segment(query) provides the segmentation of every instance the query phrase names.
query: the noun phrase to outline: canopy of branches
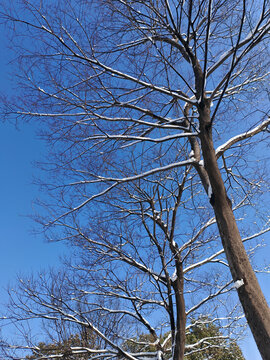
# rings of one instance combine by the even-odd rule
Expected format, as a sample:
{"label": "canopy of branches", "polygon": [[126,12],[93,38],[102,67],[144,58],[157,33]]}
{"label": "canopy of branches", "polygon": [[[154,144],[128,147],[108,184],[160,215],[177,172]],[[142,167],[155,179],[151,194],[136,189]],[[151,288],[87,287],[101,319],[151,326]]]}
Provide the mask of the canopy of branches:
{"label": "canopy of branches", "polygon": [[[269,271],[261,264],[257,264],[254,257],[255,250],[263,245],[263,237],[270,229],[269,217],[266,211],[269,174],[266,167],[269,118],[269,60],[270,5],[268,0],[197,0],[193,1],[159,0],[94,0],[48,1],[26,0],[5,7],[2,14],[14,35],[11,44],[17,55],[17,69],[18,91],[14,99],[4,101],[3,110],[6,116],[40,122],[40,135],[48,143],[48,158],[40,164],[45,174],[39,183],[44,191],[37,203],[43,210],[35,218],[50,241],[63,241],[71,247],[71,254],[63,272],[46,271],[36,277],[22,279],[10,292],[10,304],[3,320],[14,323],[24,337],[4,341],[4,354],[22,349],[35,350],[37,342],[26,330],[32,321],[40,323],[46,334],[51,326],[56,340],[60,325],[88,328],[100,339],[100,347],[85,348],[81,345],[72,350],[72,354],[82,353],[94,358],[139,360],[144,357],[164,358],[169,351],[174,360],[201,359],[205,355],[227,360],[232,352],[240,360],[242,355],[233,341],[222,343],[215,339],[221,326],[224,337],[235,339],[241,335],[243,323],[240,302],[261,352],[267,360],[267,345],[270,340],[270,312],[248,258],[253,258],[255,271]],[[142,332],[149,343],[143,351],[122,346]],[[195,327],[191,320],[210,313],[219,326]],[[170,352],[167,341],[159,336],[164,329],[170,334]],[[200,342],[205,335],[214,337],[207,342],[208,350],[204,350],[205,342]]]}

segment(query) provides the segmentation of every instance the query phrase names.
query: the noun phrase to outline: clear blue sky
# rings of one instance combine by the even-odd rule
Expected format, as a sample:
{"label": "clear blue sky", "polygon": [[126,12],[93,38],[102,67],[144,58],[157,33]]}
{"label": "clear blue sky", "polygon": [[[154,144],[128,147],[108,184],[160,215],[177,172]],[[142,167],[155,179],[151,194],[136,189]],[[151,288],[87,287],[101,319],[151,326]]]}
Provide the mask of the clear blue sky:
{"label": "clear blue sky", "polygon": [[[2,303],[7,299],[3,288],[10,282],[14,281],[17,273],[26,273],[59,263],[58,256],[64,252],[63,244],[49,244],[45,242],[42,235],[32,235],[31,230],[34,226],[34,222],[25,215],[32,213],[32,202],[38,195],[38,190],[32,183],[32,177],[37,170],[32,164],[34,160],[39,160],[46,150],[44,146],[36,135],[36,130],[32,124],[19,124],[19,130],[9,123],[4,123],[0,122],[0,163],[1,171],[0,182],[1,206],[0,229],[0,303]],[[0,27],[0,92],[12,94],[16,90],[12,88],[12,83],[7,74],[13,70],[8,63],[11,58],[11,54],[7,47],[5,31],[3,27]],[[250,335],[242,345],[242,349],[247,360],[262,360]],[[270,297],[269,282],[266,277],[261,277],[263,287],[269,301]]]}
{"label": "clear blue sky", "polygon": [[[37,137],[35,129],[32,124],[19,124],[18,129],[15,128],[14,124],[0,121],[0,166],[1,170],[0,183],[1,210],[0,223],[0,304],[5,300],[5,293],[3,289],[7,284],[15,279],[17,273],[28,273],[34,270],[38,270],[50,265],[55,265],[59,263],[58,257],[64,250],[62,244],[49,244],[45,242],[42,235],[33,235],[32,230],[35,226],[34,222],[27,215],[32,214],[32,202],[38,195],[38,188],[32,184],[33,176],[37,170],[32,163],[40,158],[45,152],[45,147]],[[11,54],[7,47],[4,28],[0,26],[0,91],[4,94],[11,94],[15,91],[12,87],[12,83],[9,78],[8,73],[13,70],[8,63],[11,57]]]}

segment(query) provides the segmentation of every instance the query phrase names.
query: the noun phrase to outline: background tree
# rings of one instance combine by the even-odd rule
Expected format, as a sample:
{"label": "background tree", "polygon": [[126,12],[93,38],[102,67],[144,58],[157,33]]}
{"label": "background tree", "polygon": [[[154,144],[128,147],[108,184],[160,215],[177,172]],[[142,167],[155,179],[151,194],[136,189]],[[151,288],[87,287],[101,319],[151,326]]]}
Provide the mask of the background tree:
{"label": "background tree", "polygon": [[[269,218],[263,213],[258,217],[261,204],[256,207],[255,201],[261,200],[265,191],[264,146],[262,142],[267,137],[269,124],[267,98],[268,61],[269,1],[235,1],[133,1],[113,0],[98,2],[59,2],[55,5],[23,1],[24,8],[18,15],[14,9],[6,12],[7,19],[18,26],[20,46],[21,84],[24,94],[6,108],[6,114],[42,119],[47,124],[43,128],[43,135],[52,146],[46,169],[52,172],[52,182],[46,188],[51,194],[48,219],[41,219],[49,237],[55,239],[64,238],[83,250],[84,263],[77,264],[78,276],[87,269],[89,289],[80,290],[87,298],[87,307],[101,313],[118,313],[122,319],[131,318],[149,331],[157,341],[157,353],[162,350],[155,321],[152,326],[147,319],[157,313],[162,325],[162,310],[172,333],[174,359],[183,359],[185,350],[185,334],[189,319],[210,300],[227,292],[231,280],[221,278],[213,265],[229,267],[245,314],[263,358],[269,360],[270,324],[269,309],[250,264],[242,241],[254,239],[269,230]],[[43,291],[42,284],[30,288],[26,282],[17,300],[26,295],[38,305],[33,316],[44,318],[44,308],[49,309],[53,306],[54,318],[62,314],[66,320],[80,322],[94,330],[118,354],[134,360],[133,356],[121,350],[120,340],[114,342],[92,324],[86,316],[81,321],[67,297],[68,309],[51,302],[50,291]],[[30,37],[36,41],[33,47],[24,42],[25,32],[20,26],[25,26]],[[215,224],[217,224],[226,259],[216,240]],[[253,157],[256,147],[262,154],[262,161],[259,165]],[[16,314],[13,319],[22,320],[26,314]],[[206,269],[202,279],[200,266],[207,265]],[[94,295],[104,299],[95,304]],[[202,297],[194,298],[195,289]],[[256,215],[257,224],[250,223]],[[214,209],[214,219],[208,201]],[[247,213],[244,208],[252,204]]]}
{"label": "background tree", "polygon": [[[217,326],[212,323],[210,319],[206,318],[201,318],[196,321],[194,320],[187,336],[187,342],[192,347],[195,343],[198,349],[191,350],[191,354],[185,357],[186,360],[199,360],[207,358],[213,358],[219,360],[245,360],[240,349],[236,343],[224,336]],[[96,344],[95,333],[85,335],[86,334],[80,334],[72,335],[64,341],[56,344],[50,344],[40,343],[34,351],[33,349],[33,355],[27,356],[26,359],[43,359],[54,358],[57,354],[62,355],[64,359],[87,359],[88,355],[86,349],[84,356],[82,345],[86,348],[93,348]],[[136,338],[127,340],[123,346],[124,350],[132,353],[155,352],[155,346],[149,346],[149,343],[154,343],[155,339],[150,335],[140,334],[136,340]],[[167,359],[171,358],[171,341],[169,340],[166,347],[168,351],[165,355],[166,360]],[[161,342],[167,339],[169,334],[165,334],[162,338]]]}
{"label": "background tree", "polygon": [[[207,358],[211,359],[211,358],[219,360],[231,360],[235,359],[244,360],[242,352],[238,346],[237,343],[223,335],[221,330],[209,318],[203,317],[193,321],[186,336],[187,345],[186,347],[189,354],[185,356],[185,360],[199,360]],[[141,334],[138,338],[128,340],[124,345],[125,350],[129,349],[132,353],[143,351],[154,351],[154,348],[147,348],[150,340],[154,343],[154,339],[149,339],[150,335]],[[170,339],[167,343],[167,349],[168,351],[165,356],[166,359],[171,358],[171,343]],[[162,340],[167,339],[169,334],[165,334]],[[192,349],[189,353],[189,346]]]}
{"label": "background tree", "polygon": [[185,358],[188,360],[201,360],[207,358],[211,359],[211,358],[219,360],[231,360],[235,359],[244,360],[242,352],[236,342],[231,339],[227,339],[225,335],[223,337],[221,329],[206,318],[201,318],[193,323],[187,336],[187,343],[192,344],[197,344],[197,349],[190,352],[192,353]]}
{"label": "background tree", "polygon": [[25,357],[27,359],[31,360],[40,359],[53,359],[57,357],[57,355],[67,360],[78,359],[83,360],[89,358],[87,351],[83,348],[95,348],[96,344],[96,338],[94,333],[84,331],[84,332],[80,334],[72,335],[64,341],[56,343],[49,344],[41,343],[32,350],[33,354]]}

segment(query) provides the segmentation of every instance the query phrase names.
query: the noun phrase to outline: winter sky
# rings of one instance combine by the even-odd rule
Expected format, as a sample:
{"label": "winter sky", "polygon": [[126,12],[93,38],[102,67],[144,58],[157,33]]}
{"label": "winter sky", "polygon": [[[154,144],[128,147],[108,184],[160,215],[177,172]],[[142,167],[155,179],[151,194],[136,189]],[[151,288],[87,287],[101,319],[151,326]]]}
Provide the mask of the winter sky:
{"label": "winter sky", "polygon": [[[2,307],[7,298],[4,288],[9,284],[16,281],[16,275],[28,273],[59,264],[59,255],[64,253],[63,244],[47,244],[41,234],[33,234],[32,230],[36,228],[35,223],[27,216],[33,212],[32,202],[38,195],[38,188],[32,183],[33,177],[38,172],[33,162],[41,159],[46,151],[45,146],[37,136],[34,124],[18,124],[16,129],[15,123],[5,122],[0,122],[0,160],[1,174],[0,178],[1,202],[0,251],[0,287],[0,302]],[[7,39],[7,30],[1,25],[0,30],[0,92],[5,95],[15,95],[16,91],[12,83],[12,65],[8,63],[12,58]],[[240,345],[247,360],[259,360],[261,359],[251,335]],[[269,277],[263,276],[260,280],[268,300],[270,300]],[[269,239],[270,234],[266,234],[265,240]]]}

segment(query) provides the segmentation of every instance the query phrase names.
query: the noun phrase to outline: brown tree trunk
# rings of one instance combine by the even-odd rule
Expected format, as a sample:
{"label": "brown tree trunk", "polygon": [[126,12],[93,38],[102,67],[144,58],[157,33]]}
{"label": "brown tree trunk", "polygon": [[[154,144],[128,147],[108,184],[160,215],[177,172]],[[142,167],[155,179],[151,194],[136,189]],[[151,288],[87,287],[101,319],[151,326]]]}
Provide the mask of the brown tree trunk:
{"label": "brown tree trunk", "polygon": [[177,273],[177,279],[173,283],[173,287],[175,292],[176,306],[177,317],[176,320],[176,331],[174,341],[174,345],[173,360],[184,360],[185,344],[186,320],[185,304],[184,295],[184,277],[182,264],[177,259],[176,263]]}
{"label": "brown tree trunk", "polygon": [[210,117],[210,109],[206,98],[206,104],[200,108],[200,137],[204,164],[211,186],[208,185],[208,192],[209,198],[214,210],[222,242],[234,282],[238,280],[243,280],[244,284],[237,289],[239,298],[243,308],[249,326],[252,332],[261,355],[264,360],[270,360],[270,310],[251,265],[242,241],[231,206],[231,202],[228,197],[226,191],[222,177],[218,167],[212,137],[212,133]]}

